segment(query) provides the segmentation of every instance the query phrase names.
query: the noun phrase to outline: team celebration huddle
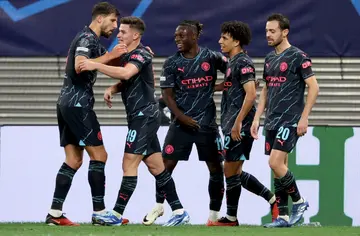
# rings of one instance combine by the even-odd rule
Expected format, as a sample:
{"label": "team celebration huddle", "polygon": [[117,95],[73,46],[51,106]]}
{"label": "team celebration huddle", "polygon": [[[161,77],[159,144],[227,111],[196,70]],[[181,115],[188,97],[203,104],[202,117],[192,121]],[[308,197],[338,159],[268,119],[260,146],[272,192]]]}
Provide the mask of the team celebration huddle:
{"label": "team celebration huddle", "polygon": [[[93,205],[92,224],[97,225],[115,226],[129,224],[124,213],[138,182],[138,166],[143,161],[155,179],[156,201],[152,210],[144,214],[143,225],[152,225],[164,212],[164,202],[168,203],[172,210],[172,215],[163,226],[176,226],[191,223],[191,218],[176,191],[176,179],[172,179],[172,173],[179,161],[187,161],[195,143],[199,160],[205,162],[209,172],[209,214],[206,226],[238,226],[238,206],[242,188],[267,200],[273,220],[263,227],[290,227],[299,223],[310,204],[301,194],[297,186],[295,176],[288,168],[288,155],[296,145],[298,138],[307,133],[309,115],[318,95],[319,87],[311,66],[311,61],[307,54],[289,43],[290,23],[286,16],[277,13],[267,17],[265,27],[267,44],[274,49],[265,58],[261,93],[256,106],[258,82],[253,61],[244,48],[251,43],[251,31],[247,23],[239,21],[224,22],[219,28],[219,42],[221,53],[198,45],[203,26],[199,21],[183,20],[175,29],[174,38],[178,51],[165,61],[160,78],[160,85],[163,98],[172,115],[171,122],[163,146],[158,139],[157,132],[160,126],[160,112],[155,96],[155,83],[152,60],[154,55],[150,47],[144,47],[141,40],[146,28],[142,19],[133,16],[121,17],[117,44],[109,53],[100,43],[100,37],[109,38],[118,27],[119,13],[116,7],[106,2],[100,2],[93,7],[91,23],[77,34],[70,45],[66,66],[64,81],[57,103],[57,114],[61,145],[65,150],[66,157],[57,174],[52,204],[46,218],[46,224],[66,226],[78,225],[64,216],[62,209],[74,176],[82,164],[84,148],[90,157],[88,175]],[[104,99],[110,109],[113,96],[120,93],[126,110],[128,126],[122,166],[123,176],[116,202],[112,210],[107,210],[104,200],[105,190],[105,168],[107,157],[98,120],[94,110],[94,86],[98,71],[114,79],[114,85],[105,90]],[[274,193],[264,186],[255,176],[242,170],[244,162],[249,160],[253,143],[259,136],[260,118],[264,112],[265,154],[269,156],[269,165],[274,177]],[[216,108],[213,96],[216,90],[222,92],[220,124],[217,124]],[[226,216],[219,215],[225,194],[226,200]],[[224,74],[224,81],[217,81],[218,70]],[[292,209],[288,208],[289,195],[292,201]],[[309,90],[305,101],[304,95],[306,85]],[[219,132],[220,125],[223,137]]]}

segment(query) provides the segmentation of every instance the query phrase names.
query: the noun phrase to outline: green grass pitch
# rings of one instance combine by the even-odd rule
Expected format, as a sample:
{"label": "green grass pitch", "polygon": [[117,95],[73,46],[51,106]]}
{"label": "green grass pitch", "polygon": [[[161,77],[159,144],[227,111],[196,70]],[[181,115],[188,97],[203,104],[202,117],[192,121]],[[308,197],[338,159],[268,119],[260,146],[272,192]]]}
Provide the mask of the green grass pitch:
{"label": "green grass pitch", "polygon": [[194,225],[181,226],[177,227],[164,227],[157,225],[152,226],[134,225],[130,225],[115,227],[105,227],[88,225],[84,225],[76,227],[68,227],[48,226],[41,223],[4,223],[0,225],[0,236],[7,236],[60,236],[108,236],[112,235],[123,236],[213,236],[280,236],[284,235],[297,236],[302,236],[306,235],[313,236],[360,236],[360,227],[298,227],[274,229],[267,229],[257,226],[222,227],[210,227]]}

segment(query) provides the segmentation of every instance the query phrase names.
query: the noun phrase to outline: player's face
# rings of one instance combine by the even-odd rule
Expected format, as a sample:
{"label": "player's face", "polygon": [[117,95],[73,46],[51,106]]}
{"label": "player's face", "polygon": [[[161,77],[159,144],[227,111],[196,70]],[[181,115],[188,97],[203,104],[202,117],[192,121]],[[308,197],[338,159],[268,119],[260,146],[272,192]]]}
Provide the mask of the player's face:
{"label": "player's face", "polygon": [[196,42],[196,38],[192,30],[187,27],[182,26],[178,26],[176,29],[175,34],[175,42],[179,51],[182,52],[188,52],[194,46]]}
{"label": "player's face", "polygon": [[266,24],[266,36],[268,43],[269,46],[275,47],[280,44],[283,40],[283,39],[287,37],[288,32],[287,28],[286,30],[281,30],[278,21],[268,21]]}
{"label": "player's face", "polygon": [[119,32],[117,36],[119,43],[125,44],[128,46],[139,37],[139,33],[137,31],[130,27],[130,25],[126,24],[120,24],[119,31]]}
{"label": "player's face", "polygon": [[117,22],[118,18],[115,14],[111,14],[107,16],[102,16],[101,32],[101,36],[103,36],[107,38],[109,38],[118,26]]}
{"label": "player's face", "polygon": [[232,51],[235,47],[239,45],[239,43],[238,41],[233,39],[228,33],[222,33],[220,38],[219,41],[220,46],[223,53],[228,53]]}

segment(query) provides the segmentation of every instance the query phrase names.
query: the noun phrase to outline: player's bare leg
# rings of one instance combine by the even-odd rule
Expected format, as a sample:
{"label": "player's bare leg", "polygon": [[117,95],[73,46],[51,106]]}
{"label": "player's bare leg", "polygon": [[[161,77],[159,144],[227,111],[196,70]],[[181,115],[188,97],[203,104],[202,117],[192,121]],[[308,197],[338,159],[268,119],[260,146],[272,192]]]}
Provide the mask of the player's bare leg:
{"label": "player's bare leg", "polygon": [[72,222],[64,216],[62,210],[63,204],[70,189],[72,182],[73,177],[78,169],[81,167],[83,158],[83,151],[81,148],[71,144],[67,145],[64,147],[66,158],[59,171],[56,178],[56,184],[52,204],[48,214],[46,218],[46,224],[51,225],[70,226],[79,225]]}
{"label": "player's bare leg", "polygon": [[210,202],[209,206],[210,210],[209,216],[207,224],[209,226],[214,222],[216,222],[219,218],[219,214],[221,207],[223,199],[224,193],[224,172],[222,162],[218,161],[214,161],[214,162],[207,161],[206,163],[209,170],[210,175],[208,189],[209,194],[210,198]]}
{"label": "player's bare leg", "polygon": [[[172,216],[164,226],[173,226],[182,225],[188,223],[190,219],[188,213],[184,210],[182,205],[178,197],[176,190],[175,184],[171,176],[171,174],[165,167],[161,153],[155,153],[144,159],[144,161],[148,168],[150,172],[156,179],[156,183],[157,195],[161,196],[166,199],[171,208],[173,212]],[[143,224],[146,225],[151,225],[158,217],[162,215],[164,211],[162,204],[157,203],[157,206],[148,214],[144,217]],[[175,162],[168,162],[171,171],[176,167],[177,161]]]}
{"label": "player's bare leg", "polygon": [[[270,155],[269,164],[274,174],[275,195],[276,195],[279,212],[279,216],[277,220],[269,224],[266,224],[265,227],[288,227],[296,223],[301,219],[302,215],[307,208],[309,203],[302,198],[298,189],[294,175],[288,170],[287,163],[288,153],[283,151],[273,149]],[[288,195],[290,195],[292,199],[294,204],[292,213],[296,219],[290,222],[288,208]],[[299,211],[298,207],[304,208]]]}

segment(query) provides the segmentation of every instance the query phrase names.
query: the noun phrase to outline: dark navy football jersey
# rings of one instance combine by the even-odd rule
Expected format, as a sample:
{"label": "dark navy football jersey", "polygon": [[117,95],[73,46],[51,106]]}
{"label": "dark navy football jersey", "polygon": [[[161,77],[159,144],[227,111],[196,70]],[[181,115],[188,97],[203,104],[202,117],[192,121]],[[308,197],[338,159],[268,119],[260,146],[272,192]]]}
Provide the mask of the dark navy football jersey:
{"label": "dark navy football jersey", "polygon": [[312,64],[310,58],[301,50],[293,46],[292,46],[280,54],[276,54],[275,51],[268,54],[265,59],[263,79],[266,81],[267,91],[265,129],[268,130],[276,130],[282,126],[291,126],[296,127],[303,111],[304,105],[305,80],[314,75],[311,66]]}
{"label": "dark navy football jersey", "polygon": [[158,104],[155,99],[155,91],[154,78],[152,64],[152,57],[150,53],[140,44],[136,49],[120,57],[120,66],[126,66],[127,63],[131,63],[136,66],[139,70],[139,72],[128,80],[122,80],[121,91],[122,99],[127,113],[128,121],[138,116],[155,117],[159,117],[159,109]]}
{"label": "dark navy football jersey", "polygon": [[99,57],[105,54],[106,50],[100,43],[100,39],[89,27],[85,27],[82,31],[78,33],[71,43],[66,63],[64,82],[58,99],[57,104],[61,106],[76,107],[81,107],[91,109],[93,109],[94,103],[95,101],[94,97],[93,86],[96,80],[97,76],[97,71],[87,71],[77,74],[75,70],[75,56],[83,56],[90,59]]}
{"label": "dark navy football jersey", "polygon": [[[241,110],[246,94],[243,85],[250,81],[255,81],[255,68],[253,63],[251,59],[247,54],[243,53],[239,53],[229,60],[229,61],[224,81],[224,89],[222,97],[221,106],[221,125],[223,134],[226,135],[230,134],[233,126],[238,115]],[[242,131],[249,131],[256,111],[254,104],[251,109],[247,115],[244,119],[242,123]]]}
{"label": "dark navy football jersey", "polygon": [[165,62],[162,73],[160,77],[160,84],[161,88],[173,88],[175,93],[175,100],[178,107],[183,113],[196,121],[201,126],[200,130],[217,129],[216,118],[216,107],[213,99],[214,89],[217,78],[217,69],[225,73],[227,62],[227,58],[220,53],[212,51],[206,48],[201,48],[198,54],[195,58],[191,59],[186,58],[179,52],[168,58]]}

